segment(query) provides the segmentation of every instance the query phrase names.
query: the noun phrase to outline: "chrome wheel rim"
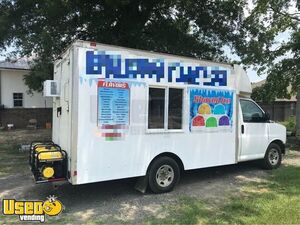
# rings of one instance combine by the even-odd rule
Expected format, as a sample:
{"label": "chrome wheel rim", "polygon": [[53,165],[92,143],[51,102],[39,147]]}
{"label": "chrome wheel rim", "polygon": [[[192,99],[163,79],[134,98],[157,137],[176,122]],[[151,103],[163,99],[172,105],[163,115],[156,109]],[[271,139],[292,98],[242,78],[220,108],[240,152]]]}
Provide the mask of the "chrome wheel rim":
{"label": "chrome wheel rim", "polygon": [[158,185],[162,187],[166,187],[170,185],[173,182],[174,178],[174,171],[172,167],[168,165],[163,165],[157,170],[156,175],[156,181]]}
{"label": "chrome wheel rim", "polygon": [[277,149],[271,149],[269,152],[268,156],[270,164],[273,165],[273,166],[278,164],[279,160],[279,153]]}

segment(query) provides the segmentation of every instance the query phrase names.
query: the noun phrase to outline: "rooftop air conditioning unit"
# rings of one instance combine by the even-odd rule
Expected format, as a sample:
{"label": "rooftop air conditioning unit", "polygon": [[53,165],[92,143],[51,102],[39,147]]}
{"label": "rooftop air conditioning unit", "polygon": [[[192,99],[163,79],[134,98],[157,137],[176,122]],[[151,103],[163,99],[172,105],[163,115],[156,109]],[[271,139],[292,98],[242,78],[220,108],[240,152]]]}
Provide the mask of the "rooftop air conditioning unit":
{"label": "rooftop air conditioning unit", "polygon": [[58,81],[52,80],[46,80],[45,82],[44,80],[43,87],[43,93],[44,97],[56,97],[60,96],[60,86]]}

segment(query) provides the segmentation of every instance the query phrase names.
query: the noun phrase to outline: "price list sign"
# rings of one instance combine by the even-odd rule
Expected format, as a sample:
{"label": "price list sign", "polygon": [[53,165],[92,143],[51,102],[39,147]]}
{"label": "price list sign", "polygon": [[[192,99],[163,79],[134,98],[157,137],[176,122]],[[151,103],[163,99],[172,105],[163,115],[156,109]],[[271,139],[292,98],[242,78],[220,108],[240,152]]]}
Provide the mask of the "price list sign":
{"label": "price list sign", "polygon": [[116,82],[102,81],[98,81],[98,126],[102,127],[103,126],[116,126],[114,125],[129,126],[129,87],[128,83],[124,82]]}

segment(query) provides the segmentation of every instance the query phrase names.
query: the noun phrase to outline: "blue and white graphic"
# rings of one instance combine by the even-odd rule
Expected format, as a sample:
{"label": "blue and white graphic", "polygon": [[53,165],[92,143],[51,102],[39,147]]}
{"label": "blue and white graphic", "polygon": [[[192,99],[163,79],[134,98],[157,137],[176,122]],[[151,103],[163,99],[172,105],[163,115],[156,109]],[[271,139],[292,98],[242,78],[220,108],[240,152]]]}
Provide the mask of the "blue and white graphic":
{"label": "blue and white graphic", "polygon": [[227,86],[227,77],[229,74],[229,70],[218,66],[214,67],[196,65],[191,65],[181,62],[171,62],[170,60],[160,59],[136,58],[122,58],[120,53],[116,52],[112,53],[103,51],[86,51],[86,75],[99,75],[99,78],[108,79],[136,79],[141,80],[146,79],[152,79],[156,82],[162,82],[162,80],[169,83],[175,83],[190,84],[208,86]]}
{"label": "blue and white graphic", "polygon": [[[122,125],[129,126],[129,101],[130,97],[129,96],[129,88],[127,83],[108,82],[104,81],[99,81],[98,84],[98,126],[107,125]],[[124,86],[118,86],[120,87],[112,86],[116,84],[124,84]]]}
{"label": "blue and white graphic", "polygon": [[205,131],[203,132],[212,131],[214,132],[219,131],[231,131],[232,126],[233,122],[233,91],[225,90],[213,90],[194,88],[189,88],[190,102],[190,131]]}

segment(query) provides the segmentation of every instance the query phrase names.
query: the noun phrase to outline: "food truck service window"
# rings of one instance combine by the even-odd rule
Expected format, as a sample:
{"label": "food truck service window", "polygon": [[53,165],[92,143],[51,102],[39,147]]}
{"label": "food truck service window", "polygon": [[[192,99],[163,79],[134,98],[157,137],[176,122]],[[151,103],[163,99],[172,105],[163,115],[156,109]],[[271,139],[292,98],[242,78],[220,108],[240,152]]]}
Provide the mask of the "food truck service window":
{"label": "food truck service window", "polygon": [[148,129],[171,130],[182,130],[182,120],[183,98],[183,89],[175,88],[154,87],[150,87],[149,90],[148,114]]}
{"label": "food truck service window", "polygon": [[183,89],[181,89],[169,88],[169,93],[168,100],[169,98],[168,105],[168,129],[182,129],[182,114],[183,94]]}
{"label": "food truck service window", "polygon": [[165,95],[166,89],[164,88],[149,88],[149,92],[148,119],[148,129],[164,129],[164,125],[165,117],[164,119],[165,109]]}

